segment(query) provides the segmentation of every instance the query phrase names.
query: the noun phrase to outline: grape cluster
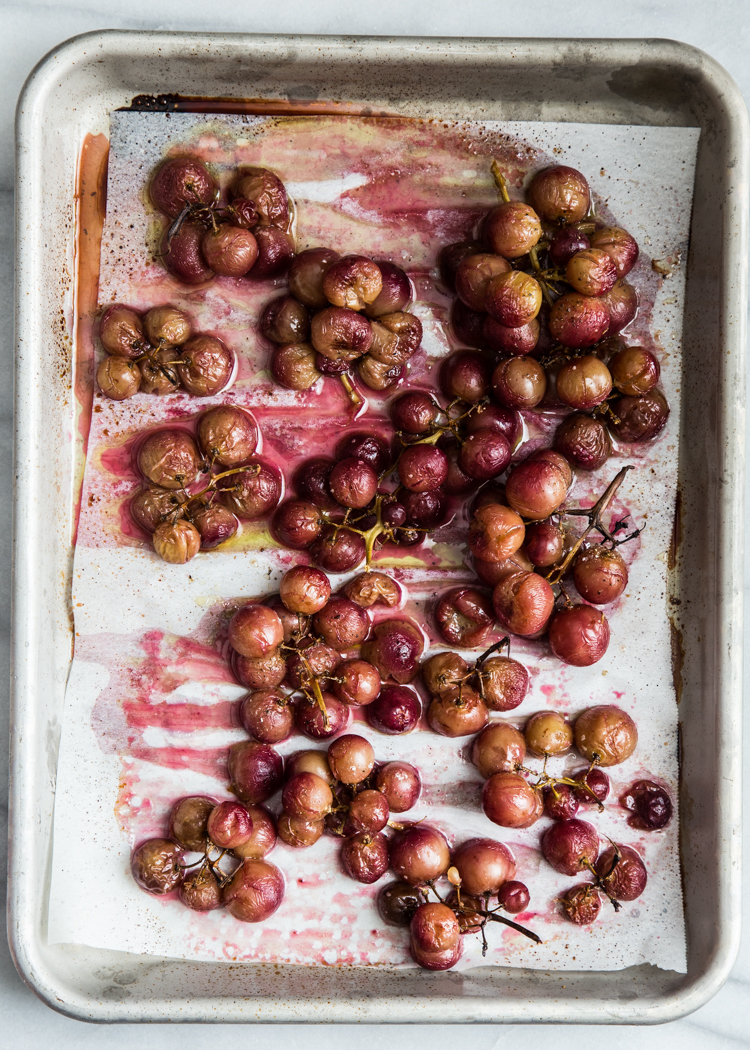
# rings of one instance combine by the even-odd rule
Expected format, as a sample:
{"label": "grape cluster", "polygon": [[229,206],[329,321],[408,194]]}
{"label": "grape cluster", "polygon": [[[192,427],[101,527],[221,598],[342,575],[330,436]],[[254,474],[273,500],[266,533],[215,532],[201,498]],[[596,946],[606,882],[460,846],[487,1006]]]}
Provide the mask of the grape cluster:
{"label": "grape cluster", "polygon": [[349,571],[364,563],[368,570],[374,553],[386,542],[403,548],[418,545],[449,519],[449,507],[445,493],[437,487],[425,492],[409,472],[399,448],[392,449],[383,437],[376,433],[355,431],[339,440],[333,457],[316,457],[300,463],[291,480],[295,496],[279,506],[272,523],[273,533],[283,546],[296,550],[306,550],[314,562],[326,571],[338,573]]}
{"label": "grape cluster", "polygon": [[[455,965],[463,951],[463,935],[481,933],[484,955],[488,949],[485,928],[492,921],[507,925],[540,944],[540,937],[500,913],[518,914],[527,908],[531,896],[525,884],[515,880],[516,864],[512,853],[503,843],[487,838],[475,838],[462,843],[452,851],[440,829],[422,823],[405,827],[391,840],[390,867],[399,880],[383,887],[378,897],[378,906],[382,919],[392,926],[409,926],[411,955],[419,965],[429,970],[446,970]],[[444,896],[437,888],[444,877],[453,888]]]}
{"label": "grape cluster", "polygon": [[294,257],[293,212],[283,183],[273,172],[261,167],[241,167],[233,175],[223,199],[221,190],[206,166],[195,158],[177,157],[166,160],[154,173],[149,186],[149,196],[154,207],[170,220],[163,233],[159,257],[169,272],[186,284],[201,284],[218,275],[234,278],[270,279],[285,273]]}
{"label": "grape cluster", "polygon": [[277,910],[283,900],[285,884],[281,869],[264,859],[277,842],[274,818],[263,806],[243,804],[235,800],[218,801],[208,796],[190,796],[177,801],[172,809],[168,824],[168,837],[145,840],[131,855],[131,871],[136,882],[143,889],[155,895],[162,895],[176,891],[182,903],[194,911],[207,912],[223,906],[240,921],[257,922],[265,920]]}
{"label": "grape cluster", "polygon": [[241,520],[254,521],[266,515],[279,503],[283,481],[275,467],[255,455],[259,433],[257,423],[250,413],[232,405],[219,405],[208,410],[190,424],[150,431],[134,448],[134,465],[144,482],[129,503],[130,514],[139,527],[151,534],[155,552],[165,561],[183,565],[200,551],[213,549],[236,534]]}
{"label": "grape cluster", "polygon": [[340,857],[343,870],[356,881],[369,885],[381,878],[389,867],[389,843],[384,831],[388,826],[391,813],[409,810],[417,801],[421,788],[421,779],[415,767],[403,762],[387,763],[376,768],[374,750],[366,739],[358,735],[348,734],[339,737],[329,745],[327,755],[317,751],[304,751],[292,756],[287,765],[287,778],[282,794],[282,812],[278,821],[279,835],[291,847],[304,848],[313,845],[325,831],[342,838]]}
{"label": "grape cluster", "polygon": [[618,334],[635,318],[638,307],[637,291],[624,280],[638,260],[639,250],[635,239],[623,229],[602,225],[590,211],[590,191],[584,175],[569,167],[555,166],[536,173],[527,190],[528,203],[510,200],[506,182],[495,163],[492,168],[503,200],[484,217],[480,240],[459,242],[442,248],[438,260],[442,282],[455,296],[451,315],[453,330],[460,340],[480,353],[459,352],[444,367],[443,389],[452,396],[475,402],[490,392],[500,405],[510,409],[565,408],[574,410],[558,427],[553,446],[580,470],[599,469],[613,452],[610,431],[619,442],[641,442],[653,439],[665,425],[670,409],[657,384],[661,373],[657,357],[644,346],[628,346]]}
{"label": "grape cluster", "polygon": [[235,355],[219,338],[207,334],[193,333],[190,318],[185,312],[170,305],[156,306],[142,315],[130,307],[120,304],[113,304],[105,309],[100,320],[99,333],[101,343],[108,356],[98,366],[96,375],[98,387],[105,396],[116,401],[126,400],[140,392],[161,396],[183,390],[196,397],[214,397],[227,387],[235,367]]}
{"label": "grape cluster", "polygon": [[[627,566],[617,547],[640,534],[638,529],[619,539],[626,520],[605,524],[602,516],[612,502],[629,468],[622,469],[594,506],[586,510],[564,507],[574,478],[566,457],[552,449],[540,449],[510,467],[504,484],[496,480],[511,463],[511,444],[521,427],[516,413],[486,402],[473,365],[482,363],[475,351],[447,358],[444,388],[459,400],[444,408],[431,396],[416,392],[401,395],[391,406],[392,417],[404,446],[395,466],[402,486],[395,494],[397,501],[417,487],[422,505],[434,509],[433,530],[445,515],[446,497],[471,494],[482,480],[486,482],[469,506],[470,524],[467,541],[479,582],[493,588],[492,600],[475,588],[457,589],[442,597],[435,612],[441,634],[449,644],[476,648],[486,640],[496,620],[505,631],[524,637],[537,637],[548,628],[552,649],[561,660],[583,666],[602,658],[610,639],[606,617],[588,605],[573,605],[560,582],[570,569],[580,596],[593,605],[607,605],[622,595],[628,582]],[[587,516],[589,525],[578,535],[564,519]],[[586,543],[593,531],[600,533],[601,541],[589,547]],[[478,400],[470,403],[471,385]]]}
{"label": "grape cluster", "polygon": [[[610,781],[603,768],[621,764],[634,753],[639,735],[631,717],[615,705],[598,705],[584,710],[571,726],[558,711],[535,712],[526,722],[523,732],[508,722],[497,722],[487,726],[473,739],[470,758],[485,780],[481,805],[488,819],[499,826],[516,829],[531,828],[544,814],[556,821],[541,836],[541,852],[547,862],[559,873],[572,877],[589,871],[594,881],[567,890],[561,901],[564,915],[579,926],[593,922],[599,914],[602,892],[618,910],[621,901],[635,900],[647,885],[646,868],[639,854],[630,847],[612,843],[602,851],[596,826],[576,816],[581,805],[601,810],[610,790]],[[657,830],[667,825],[672,813],[671,799],[663,787],[648,781],[637,781],[621,798],[621,805],[635,811],[630,823],[645,830]],[[560,776],[547,773],[547,760],[568,754],[574,744],[579,754],[590,763],[587,768]],[[545,760],[542,770],[529,769],[525,764],[528,755]]]}
{"label": "grape cluster", "polygon": [[405,373],[406,363],[419,347],[422,339],[422,326],[418,317],[406,310],[412,298],[411,284],[404,270],[389,262],[373,260],[361,255],[342,256],[329,248],[314,248],[297,254],[288,271],[289,294],[270,301],[260,319],[260,331],[275,346],[271,361],[271,371],[277,382],[289,390],[307,390],[324,376],[340,377],[355,404],[361,401],[350,381],[351,368],[356,363],[357,375],[364,387],[380,392],[397,383]]}
{"label": "grape cluster", "polygon": [[[507,637],[492,646],[471,665],[458,653],[448,651],[436,653],[423,662],[421,669],[423,681],[431,698],[427,715],[428,723],[434,731],[446,736],[455,737],[474,734],[487,725],[491,711],[508,711],[520,706],[528,691],[529,675],[524,665],[509,656],[510,644]],[[509,654],[503,655],[499,651],[507,646]]]}
{"label": "grape cluster", "polygon": [[[494,617],[504,630],[521,637],[536,638],[547,631],[551,651],[563,662],[577,666],[588,666],[600,660],[608,648],[610,633],[608,619],[596,606],[609,605],[623,594],[628,582],[628,568],[617,548],[640,534],[640,528],[618,539],[627,521],[604,523],[603,516],[623,482],[630,467],[623,468],[591,508],[563,507],[573,477],[566,459],[553,450],[543,449],[533,453],[509,471],[504,487],[482,493],[472,507],[467,541],[479,580],[491,587]],[[573,603],[562,581],[570,571],[574,585],[586,603]],[[588,526],[577,535],[567,523],[570,517],[586,517]],[[602,539],[588,546],[586,540],[597,531]]]}
{"label": "grape cluster", "polygon": [[[239,683],[255,691],[242,710],[243,725],[259,740],[273,744],[289,735],[293,726],[311,740],[331,739],[349,726],[354,707],[364,707],[366,720],[373,729],[392,735],[407,733],[416,727],[423,709],[417,692],[405,685],[416,677],[424,647],[424,636],[412,620],[402,616],[374,621],[369,611],[374,607],[393,608],[402,600],[399,586],[383,574],[366,573],[351,579],[340,594],[332,595],[329,577],[316,567],[298,565],[288,571],[280,580],[279,593],[261,602],[249,602],[235,611],[228,628],[231,667]],[[287,696],[278,691],[283,682],[291,691]]]}

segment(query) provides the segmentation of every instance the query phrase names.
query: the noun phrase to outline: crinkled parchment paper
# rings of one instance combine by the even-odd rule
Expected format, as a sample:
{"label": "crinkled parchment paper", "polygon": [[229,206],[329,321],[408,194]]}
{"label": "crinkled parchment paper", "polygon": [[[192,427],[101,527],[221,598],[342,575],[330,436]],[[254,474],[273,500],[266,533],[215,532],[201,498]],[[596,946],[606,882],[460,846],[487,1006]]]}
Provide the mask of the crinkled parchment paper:
{"label": "crinkled parchment paper", "polygon": [[[359,721],[352,726],[372,741],[379,761],[402,757],[418,765],[426,787],[410,818],[430,817],[456,842],[477,834],[509,843],[533,898],[522,920],[542,936],[541,947],[498,925],[489,930],[488,963],[558,969],[616,969],[644,962],[685,972],[685,952],[676,818],[662,833],[640,833],[629,827],[616,798],[634,779],[650,775],[677,792],[677,708],[671,668],[667,564],[676,490],[680,346],[686,253],[698,132],[694,129],[552,124],[438,124],[358,118],[289,118],[119,113],[112,116],[107,217],[102,248],[100,303],[118,300],[143,309],[167,301],[186,306],[200,330],[219,333],[239,354],[238,380],[220,399],[257,412],[265,451],[292,464],[333,444],[348,416],[342,395],[281,391],[270,385],[254,323],[273,286],[220,278],[201,291],[178,286],[150,254],[162,227],[144,192],[149,172],[169,151],[198,153],[226,178],[237,162],[264,164],[279,172],[296,204],[299,247],[321,244],[396,261],[411,273],[425,330],[423,349],[411,363],[414,383],[432,382],[438,360],[451,348],[446,330],[448,300],[434,288],[431,271],[439,246],[462,237],[494,199],[489,160],[497,155],[516,188],[528,170],[558,161],[578,167],[590,180],[600,214],[633,232],[643,257],[631,277],[645,305],[628,334],[633,343],[653,335],[672,412],[666,429],[654,445],[619,451],[598,474],[578,480],[572,497],[587,504],[624,463],[634,463],[617,505],[647,527],[633,548],[627,596],[608,610],[613,638],[605,658],[591,668],[568,668],[552,658],[544,642],[521,643],[513,649],[532,671],[531,692],[521,708],[504,717],[517,724],[542,707],[572,716],[593,703],[618,703],[638,721],[640,744],[631,760],[611,770],[613,791],[604,814],[591,816],[601,834],[642,850],[650,878],[644,895],[617,913],[606,903],[596,924],[580,929],[563,920],[554,899],[574,882],[545,865],[537,848],[548,819],[523,832],[499,828],[485,819],[479,804],[481,780],[466,756],[467,740],[445,740],[424,727],[402,738],[381,736]],[[222,762],[228,745],[245,735],[232,724],[231,703],[242,695],[219,652],[217,638],[232,608],[248,597],[270,593],[291,559],[277,550],[261,526],[249,525],[225,548],[178,567],[160,562],[126,519],[125,502],[138,484],[129,462],[128,442],[142,428],[196,415],[207,404],[179,394],[163,399],[141,395],[119,405],[95,395],[74,570],[75,656],[68,684],[58,770],[48,939],[184,959],[410,966],[407,933],[383,925],[374,904],[381,883],[367,888],[345,877],[338,866],[338,841],[327,837],[299,852],[280,844],[270,857],[287,875],[287,894],[279,911],[263,925],[240,924],[222,909],[204,916],[139,891],[128,872],[133,842],[164,833],[171,802],[189,792],[228,797]],[[424,566],[410,553],[381,563],[423,597],[453,581],[468,580],[460,521],[434,539]],[[480,938],[468,937],[460,968],[481,965]],[[312,744],[297,735],[278,748],[283,754]],[[569,756],[549,768],[580,769],[582,762]],[[652,272],[651,259],[672,272],[666,280]],[[381,416],[383,401],[372,397],[367,412]]]}

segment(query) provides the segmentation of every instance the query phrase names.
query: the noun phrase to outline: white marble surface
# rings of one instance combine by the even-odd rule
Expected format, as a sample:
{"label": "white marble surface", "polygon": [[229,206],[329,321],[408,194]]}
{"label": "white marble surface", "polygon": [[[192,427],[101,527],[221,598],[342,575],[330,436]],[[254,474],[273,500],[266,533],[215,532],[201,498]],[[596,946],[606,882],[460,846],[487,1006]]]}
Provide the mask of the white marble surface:
{"label": "white marble surface", "polygon": [[[0,352],[8,381],[0,384],[0,484],[6,495],[0,502],[0,607],[0,681],[7,682],[10,564],[13,320],[13,116],[16,98],[30,69],[51,48],[72,35],[104,28],[412,35],[643,37],[673,38],[699,46],[723,64],[738,83],[750,106],[750,0],[726,0],[719,6],[700,0],[633,0],[622,6],[603,0],[536,0],[531,4],[494,0],[381,0],[378,4],[351,7],[340,0],[275,0],[272,4],[243,0],[218,6],[202,0],[20,0],[0,0],[0,39],[3,43],[0,65],[0,317]],[[328,1050],[411,1046],[412,1050],[448,1050],[471,1040],[474,1050],[511,1046],[517,1041],[558,1040],[582,1050],[591,1047],[698,1050],[750,1045],[750,934],[746,934],[731,979],[711,1002],[685,1020],[652,1029],[619,1027],[593,1028],[448,1027],[260,1026],[247,1033],[258,1046],[290,1050]],[[181,1047],[196,1041],[247,1037],[227,1025],[209,1030],[195,1026],[159,1026],[158,1031],[125,1024],[104,1030],[57,1015],[35,998],[18,977],[4,941],[0,945],[0,1046],[65,1050],[98,1044],[131,1050],[148,1037],[159,1048]],[[7,821],[7,704],[0,698],[0,821]],[[750,892],[750,868],[744,882]],[[0,849],[4,849],[4,832],[0,831]]]}

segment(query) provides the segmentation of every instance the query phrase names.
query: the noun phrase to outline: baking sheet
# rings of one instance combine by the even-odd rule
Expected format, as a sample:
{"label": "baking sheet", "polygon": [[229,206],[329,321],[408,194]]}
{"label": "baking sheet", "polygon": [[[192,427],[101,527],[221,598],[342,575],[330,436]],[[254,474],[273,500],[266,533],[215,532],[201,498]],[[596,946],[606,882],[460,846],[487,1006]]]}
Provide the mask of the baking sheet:
{"label": "baking sheet", "polygon": [[[239,161],[268,164],[280,173],[297,204],[300,247],[326,242],[339,249],[393,258],[412,273],[426,336],[411,377],[425,380],[449,347],[444,325],[447,301],[435,291],[429,271],[439,246],[465,234],[466,224],[494,201],[487,158],[498,155],[515,182],[530,168],[562,160],[586,172],[601,207],[636,236],[644,254],[632,279],[654,310],[642,310],[632,329],[640,341],[649,323],[660,348],[662,384],[673,408],[668,427],[655,445],[610,464],[573,490],[585,502],[626,462],[635,462],[622,497],[638,524],[647,516],[627,594],[610,615],[613,639],[606,657],[591,669],[563,668],[540,642],[515,649],[533,673],[532,690],[513,723],[546,706],[574,714],[594,702],[616,702],[635,715],[640,731],[640,747],[629,762],[613,770],[613,797],[640,775],[656,776],[676,791],[676,709],[671,670],[666,578],[676,478],[680,325],[684,282],[679,263],[687,244],[697,129],[524,124],[449,125],[327,118],[255,118],[126,113],[113,115],[107,221],[102,249],[101,303],[121,299],[137,307],[182,300],[202,330],[221,332],[241,358],[237,382],[222,399],[251,407],[261,421],[266,448],[293,459],[302,455],[311,431],[300,424],[298,409],[315,396],[275,390],[262,375],[267,352],[256,339],[252,324],[271,289],[218,278],[204,293],[181,288],[147,257],[159,226],[141,192],[148,173],[169,148],[195,150],[226,170]],[[50,943],[71,942],[180,958],[409,965],[406,933],[383,926],[372,902],[380,887],[362,887],[338,873],[336,840],[324,839],[306,852],[279,846],[271,857],[287,874],[288,892],[280,911],[259,928],[238,923],[222,911],[203,916],[139,892],[127,873],[131,843],[161,832],[173,799],[189,792],[227,795],[221,760],[228,743],[244,735],[230,727],[228,704],[240,694],[215,646],[222,619],[241,597],[270,592],[290,557],[273,552],[261,529],[249,528],[226,550],[200,556],[184,568],[158,562],[140,537],[123,533],[123,502],[135,486],[127,449],[135,429],[198,412],[202,404],[180,395],[161,400],[140,395],[126,405],[95,399],[74,572],[76,654],[68,686],[58,773],[49,929]],[[615,969],[643,961],[685,972],[676,819],[665,832],[641,836],[626,825],[626,813],[614,804],[593,821],[604,835],[644,848],[650,883],[642,899],[616,913],[606,905],[596,926],[580,930],[560,918],[553,899],[573,883],[541,862],[536,847],[547,820],[521,833],[495,827],[478,808],[481,780],[463,755],[465,741],[448,741],[426,730],[401,738],[383,737],[356,723],[372,741],[379,761],[402,756],[419,765],[426,787],[413,817],[428,815],[456,841],[481,833],[509,842],[533,897],[524,919],[545,941],[539,948],[510,931],[491,930],[489,962],[566,969]],[[428,566],[413,565],[412,555],[389,567],[425,593],[438,569],[441,580],[470,578],[461,563],[457,527],[429,548]],[[328,427],[315,426],[319,436],[346,421],[347,403],[328,394]],[[479,938],[467,938],[461,968],[481,963]],[[650,258],[669,260],[674,272],[664,284],[650,270]],[[286,753],[307,745],[296,736],[278,749]]]}

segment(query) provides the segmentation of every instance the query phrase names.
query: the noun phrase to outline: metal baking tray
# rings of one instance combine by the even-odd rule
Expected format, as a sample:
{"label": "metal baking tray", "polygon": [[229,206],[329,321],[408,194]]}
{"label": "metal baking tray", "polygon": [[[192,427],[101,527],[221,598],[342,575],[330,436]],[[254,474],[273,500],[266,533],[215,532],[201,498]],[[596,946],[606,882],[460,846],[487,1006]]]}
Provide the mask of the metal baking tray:
{"label": "metal baking tray", "polygon": [[[32,72],[20,98],[17,116],[17,285],[14,580],[9,917],[10,942],[19,973],[46,1003],[70,1016],[90,1021],[339,1022],[542,1022],[661,1023],[701,1007],[718,989],[732,968],[740,937],[740,759],[746,302],[748,231],[748,118],[740,92],[722,67],[694,47],[663,40],[400,39],[104,32],[78,36],[55,49]],[[683,360],[680,494],[669,600],[682,733],[681,829],[689,969],[685,976],[643,965],[616,972],[549,972],[487,967],[465,973],[194,963],[45,942],[57,754],[65,688],[72,655],[71,576],[75,481],[81,464],[72,381],[77,162],[86,133],[107,135],[109,113],[138,95],[163,93],[300,103],[298,111],[351,110],[431,118],[565,121],[701,127],[688,268]]]}

